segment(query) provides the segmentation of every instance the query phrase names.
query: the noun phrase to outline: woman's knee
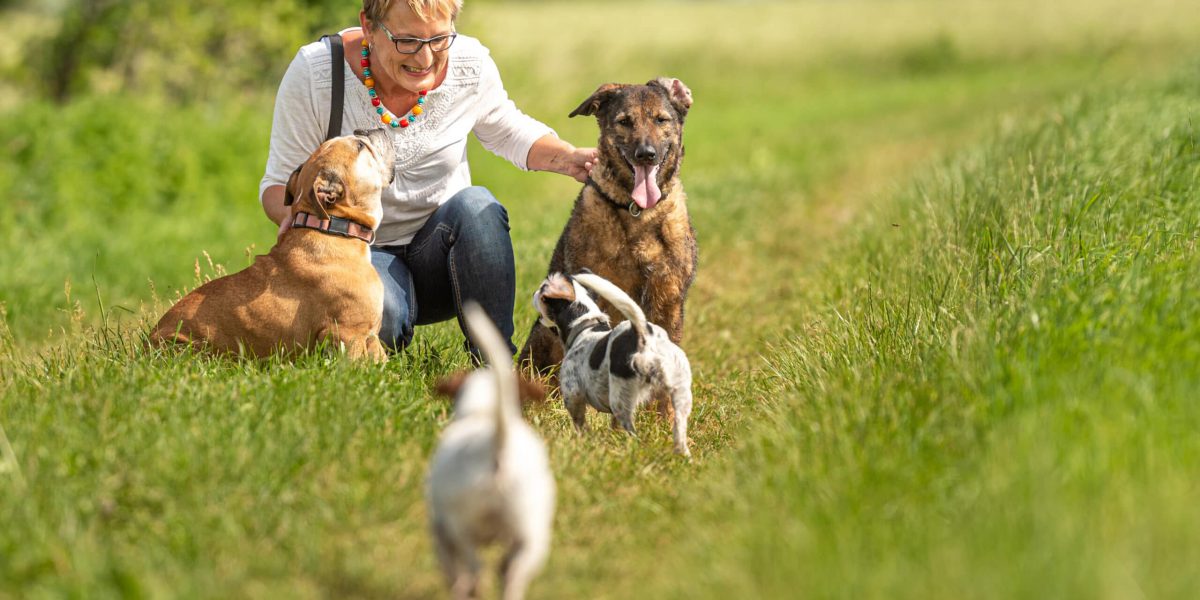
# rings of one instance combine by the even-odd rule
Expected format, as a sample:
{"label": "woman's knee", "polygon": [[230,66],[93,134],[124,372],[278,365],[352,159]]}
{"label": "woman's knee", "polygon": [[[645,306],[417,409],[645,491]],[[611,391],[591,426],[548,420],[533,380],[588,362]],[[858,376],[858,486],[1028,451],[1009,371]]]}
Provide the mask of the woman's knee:
{"label": "woman's knee", "polygon": [[412,341],[413,335],[413,317],[408,303],[408,299],[401,294],[389,294],[385,292],[382,319],[379,335],[381,343],[391,351],[400,351]]}
{"label": "woman's knee", "polygon": [[448,207],[456,213],[457,220],[463,228],[499,229],[507,232],[509,228],[508,214],[505,208],[487,188],[480,186],[473,186],[456,193],[447,203]]}
{"label": "woman's knee", "polygon": [[384,287],[382,321],[379,336],[384,346],[391,350],[396,351],[403,349],[413,338],[413,325],[415,319],[411,277],[407,268],[401,260],[392,253],[382,250],[374,250],[371,255],[371,259]]}

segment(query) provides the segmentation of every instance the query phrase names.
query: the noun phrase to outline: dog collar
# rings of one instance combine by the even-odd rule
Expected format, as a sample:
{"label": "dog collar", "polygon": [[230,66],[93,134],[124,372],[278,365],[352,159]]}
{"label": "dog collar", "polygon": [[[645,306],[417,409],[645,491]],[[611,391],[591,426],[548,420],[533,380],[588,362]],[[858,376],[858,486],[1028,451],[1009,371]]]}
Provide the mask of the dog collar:
{"label": "dog collar", "polygon": [[571,348],[579,336],[588,331],[599,328],[602,330],[612,330],[605,317],[596,316],[587,325],[575,327],[565,342],[565,348]]}
{"label": "dog collar", "polygon": [[293,219],[292,227],[312,229],[328,234],[357,239],[361,240],[369,244],[373,243],[375,236],[374,230],[351,220],[331,215],[328,219],[321,219],[308,213],[298,212]]}
{"label": "dog collar", "polygon": [[[622,206],[600,188],[598,185],[589,174],[585,185],[590,185],[600,196],[613,206],[620,207]],[[627,207],[630,214],[635,218],[639,218],[643,211],[634,201],[630,201]]]}

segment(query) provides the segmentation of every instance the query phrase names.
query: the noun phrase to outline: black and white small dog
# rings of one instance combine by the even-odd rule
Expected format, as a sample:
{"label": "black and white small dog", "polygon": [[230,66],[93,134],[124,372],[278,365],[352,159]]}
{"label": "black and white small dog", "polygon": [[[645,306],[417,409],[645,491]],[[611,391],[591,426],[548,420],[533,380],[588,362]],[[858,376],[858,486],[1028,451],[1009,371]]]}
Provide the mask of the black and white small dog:
{"label": "black and white small dog", "polygon": [[[636,409],[650,399],[655,391],[662,390],[669,394],[675,413],[673,432],[675,452],[690,457],[687,440],[687,423],[692,404],[690,363],[682,350],[670,340],[663,327],[647,322],[643,311],[623,290],[601,277],[589,272],[568,276],[558,273],[551,274],[534,294],[533,301],[543,325],[557,330],[566,350],[558,375],[562,397],[577,428],[584,430],[586,405],[590,405],[598,411],[612,414],[615,424],[635,435],[633,416]],[[588,289],[610,303],[628,319],[612,328],[606,315],[589,294]]]}

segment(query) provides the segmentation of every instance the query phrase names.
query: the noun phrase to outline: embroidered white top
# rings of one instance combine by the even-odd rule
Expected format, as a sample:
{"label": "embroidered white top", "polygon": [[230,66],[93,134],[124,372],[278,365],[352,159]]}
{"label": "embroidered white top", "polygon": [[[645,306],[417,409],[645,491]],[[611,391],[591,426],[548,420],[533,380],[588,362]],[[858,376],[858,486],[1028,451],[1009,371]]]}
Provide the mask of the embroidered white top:
{"label": "embroidered white top", "polygon": [[[450,49],[449,72],[440,86],[428,92],[422,115],[408,128],[389,128],[396,148],[395,179],[383,194],[383,220],[377,231],[376,246],[407,244],[438,206],[461,190],[472,185],[466,154],[467,134],[472,132],[485,148],[524,170],[531,145],[538,139],[555,131],[520,111],[508,97],[490,53],[477,39],[460,34]],[[302,46],[285,73],[276,96],[268,159],[259,190],[260,200],[268,186],[285,185],[292,171],[323,142],[328,127],[331,98],[330,52],[327,43],[320,41]],[[350,134],[357,129],[384,128],[365,88],[348,66],[345,70],[345,93],[342,135]]]}

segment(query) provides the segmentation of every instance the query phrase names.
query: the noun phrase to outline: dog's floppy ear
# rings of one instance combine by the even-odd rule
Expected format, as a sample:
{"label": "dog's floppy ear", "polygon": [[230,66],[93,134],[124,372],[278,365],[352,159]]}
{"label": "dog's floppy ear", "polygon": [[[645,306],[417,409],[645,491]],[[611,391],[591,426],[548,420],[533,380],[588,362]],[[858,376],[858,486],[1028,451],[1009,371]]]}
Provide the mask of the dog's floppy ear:
{"label": "dog's floppy ear", "polygon": [[522,404],[526,403],[539,402],[545,399],[546,393],[545,387],[538,381],[528,379],[523,376],[518,376],[518,394]]}
{"label": "dog's floppy ear", "polygon": [[654,85],[660,87],[665,90],[672,105],[680,115],[681,117],[685,117],[693,102],[693,97],[689,88],[678,79],[665,77],[660,77],[646,83],[648,85]]}
{"label": "dog's floppy ear", "polygon": [[542,298],[555,298],[565,300],[573,303],[576,299],[574,287],[570,280],[561,273],[553,273],[546,281],[542,288]]}
{"label": "dog's floppy ear", "polygon": [[296,197],[296,193],[294,190],[298,185],[299,176],[304,165],[302,164],[291,173],[285,188],[284,206],[291,206],[295,201]]}
{"label": "dog's floppy ear", "polygon": [[459,390],[462,386],[470,372],[468,371],[460,371],[444,378],[437,382],[434,389],[437,394],[451,398],[455,398]]}
{"label": "dog's floppy ear", "polygon": [[574,110],[568,116],[573,117],[580,115],[587,116],[592,116],[598,113],[601,107],[621,89],[626,88],[628,84],[606,83],[597,88],[595,92]]}

